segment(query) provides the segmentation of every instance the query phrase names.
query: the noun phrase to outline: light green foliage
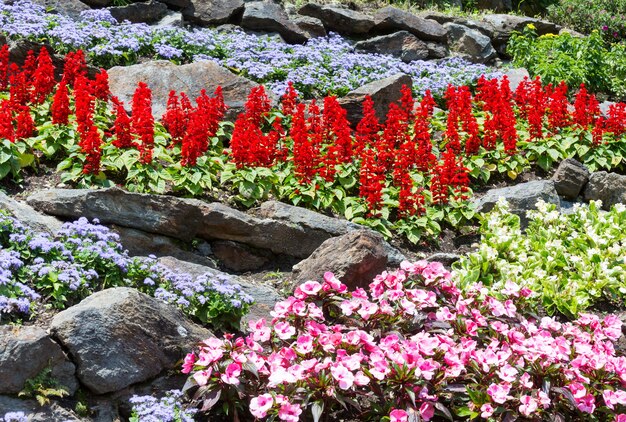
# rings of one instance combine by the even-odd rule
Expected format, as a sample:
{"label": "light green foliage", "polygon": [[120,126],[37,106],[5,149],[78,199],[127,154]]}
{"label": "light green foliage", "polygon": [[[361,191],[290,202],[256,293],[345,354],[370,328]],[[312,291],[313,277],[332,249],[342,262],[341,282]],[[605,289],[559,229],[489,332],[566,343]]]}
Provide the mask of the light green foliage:
{"label": "light green foliage", "polygon": [[623,41],[626,37],[626,0],[560,0],[547,8],[547,13],[546,18],[549,20],[582,33],[588,34],[595,30],[600,31],[604,39],[608,42]]}
{"label": "light green foliage", "polygon": [[519,217],[511,213],[506,202],[499,202],[492,211],[482,217],[481,231],[482,239],[478,249],[454,264],[455,274],[463,289],[471,288],[480,280],[489,291],[496,296],[511,288],[511,282],[518,286],[527,288],[534,292],[532,298],[536,305],[541,305],[551,315],[557,313],[572,317],[601,301],[622,301],[626,295],[626,261],[626,233],[623,229],[626,224],[626,206],[618,204],[608,212],[601,211],[599,202],[592,202],[588,205],[576,206],[571,214],[560,213],[553,204],[538,203],[538,210],[528,212],[530,223],[525,233],[521,233]]}
{"label": "light green foliage", "polygon": [[69,395],[68,391],[63,386],[59,385],[58,381],[52,377],[52,371],[51,367],[47,367],[35,377],[26,381],[24,388],[17,396],[22,397],[35,398],[40,405],[43,406],[49,404],[51,396],[61,398]]}

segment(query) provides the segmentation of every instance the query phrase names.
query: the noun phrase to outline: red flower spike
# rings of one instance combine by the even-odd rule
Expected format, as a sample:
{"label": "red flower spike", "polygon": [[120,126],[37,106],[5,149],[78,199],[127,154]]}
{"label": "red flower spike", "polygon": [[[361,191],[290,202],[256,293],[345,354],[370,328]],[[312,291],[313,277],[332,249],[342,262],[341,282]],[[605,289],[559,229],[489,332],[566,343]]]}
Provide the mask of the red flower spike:
{"label": "red flower spike", "polygon": [[357,124],[355,136],[356,143],[355,144],[354,152],[356,156],[360,156],[363,150],[368,147],[375,147],[379,142],[380,137],[379,133],[381,126],[375,112],[374,103],[370,96],[368,94],[363,101],[363,117],[359,123]]}
{"label": "red flower spike", "polygon": [[187,128],[189,117],[189,110],[184,109],[180,102],[176,91],[172,90],[169,94],[166,110],[162,117],[161,122],[172,138],[172,146],[176,144],[180,144]]}
{"label": "red flower spike", "polygon": [[82,50],[78,50],[75,52],[71,52],[66,55],[65,60],[63,74],[63,78],[68,86],[74,87],[76,79],[87,74],[86,67],[86,63],[84,54]]}
{"label": "red flower spike", "polygon": [[52,119],[53,124],[62,125],[67,125],[69,121],[70,107],[69,93],[67,87],[66,83],[63,81],[57,85],[57,89],[55,93],[51,107]]}
{"label": "red flower spike", "polygon": [[10,100],[14,107],[26,106],[30,100],[30,89],[29,80],[26,73],[19,70],[19,68],[16,63],[11,63],[9,70],[9,84]]}
{"label": "red flower spike", "polygon": [[131,127],[131,120],[126,111],[122,102],[114,96],[112,100],[115,107],[115,114],[116,116],[113,127],[113,131],[116,139],[111,143],[116,147],[121,149],[128,148],[135,146],[133,142],[133,137]]}
{"label": "red flower spike", "polygon": [[27,106],[22,106],[17,117],[16,138],[17,140],[21,140],[32,137],[35,131],[35,127],[34,122],[30,113],[30,108]]}
{"label": "red flower spike", "polygon": [[82,133],[79,143],[81,150],[86,156],[85,162],[83,166],[83,174],[98,174],[100,170],[101,149],[102,141],[101,137],[96,126],[92,125],[83,135]]}
{"label": "red flower spike", "polygon": [[384,186],[385,172],[378,160],[378,155],[376,150],[372,148],[367,148],[362,153],[361,167],[359,174],[359,196],[365,200],[370,211],[369,214],[376,217],[382,205],[382,191]]}
{"label": "red flower spike", "polygon": [[284,94],[281,98],[281,110],[284,116],[291,116],[295,110],[297,105],[298,95],[293,85],[293,81],[289,81],[288,86]]}
{"label": "red flower spike", "polygon": [[154,119],[152,113],[152,96],[151,91],[144,82],[139,82],[134,94],[132,102],[132,112],[131,116],[132,128],[139,141],[138,148],[140,152],[140,162],[143,164],[148,164],[152,162],[152,155],[154,144]]}
{"label": "red flower spike", "polygon": [[33,82],[33,86],[31,96],[31,101],[35,104],[42,104],[55,87],[56,83],[54,76],[54,67],[50,56],[46,48],[42,47],[37,59],[37,67],[32,76]]}
{"label": "red flower spike", "polygon": [[574,113],[574,120],[577,125],[582,128],[586,128],[595,122],[596,118],[600,116],[599,104],[595,96],[588,93],[584,84],[581,84],[580,89],[575,99],[574,106],[575,110]]}
{"label": "red flower spike", "polygon": [[0,49],[0,90],[4,91],[8,88],[9,78],[9,49],[8,44],[4,44]]}
{"label": "red flower spike", "polygon": [[96,75],[94,80],[92,84],[94,96],[98,99],[104,101],[108,101],[111,94],[109,84],[109,77],[107,72],[105,69],[101,69]]}
{"label": "red flower spike", "polygon": [[86,134],[87,132],[93,124],[94,104],[94,98],[92,94],[90,82],[87,78],[80,76],[74,80],[74,94],[75,112],[77,124],[77,131],[81,134]]}
{"label": "red flower spike", "polygon": [[11,142],[15,142],[15,130],[13,126],[13,107],[11,102],[7,100],[3,100],[0,104],[0,139],[7,139]]}

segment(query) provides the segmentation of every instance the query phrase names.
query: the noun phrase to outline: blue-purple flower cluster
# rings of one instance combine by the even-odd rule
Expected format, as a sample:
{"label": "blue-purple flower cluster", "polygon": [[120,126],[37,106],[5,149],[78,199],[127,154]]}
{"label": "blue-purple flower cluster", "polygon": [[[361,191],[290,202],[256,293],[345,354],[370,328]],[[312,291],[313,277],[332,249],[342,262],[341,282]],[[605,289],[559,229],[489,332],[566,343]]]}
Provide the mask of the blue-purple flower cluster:
{"label": "blue-purple flower cluster", "polygon": [[156,257],[129,257],[120,242],[119,236],[95,220],[91,222],[84,218],[63,225],[54,237],[44,233],[37,233],[25,227],[17,220],[0,212],[0,321],[3,314],[27,316],[33,308],[46,304],[62,309],[80,300],[95,291],[114,286],[130,286],[179,307],[188,315],[196,317],[205,323],[221,326],[224,320],[236,323],[245,313],[253,300],[225,275],[218,273],[209,273],[195,278],[188,274],[172,271],[159,264]]}
{"label": "blue-purple flower cluster", "polygon": [[4,417],[0,418],[0,422],[28,422],[28,419],[24,412],[19,411],[17,412],[8,412],[4,414]]}
{"label": "blue-purple flower cluster", "polygon": [[172,390],[166,393],[166,396],[160,399],[150,396],[132,396],[129,401],[133,405],[132,414],[130,418],[130,422],[194,422],[193,416],[198,409],[183,409],[181,404],[182,394],[180,390]]}
{"label": "blue-purple flower cluster", "polygon": [[47,41],[59,52],[81,49],[87,52],[92,62],[105,67],[136,62],[142,56],[172,60],[178,63],[204,60],[214,61],[236,72],[266,85],[278,95],[283,95],[288,81],[292,81],[299,92],[306,97],[317,97],[329,94],[344,95],[351,90],[370,82],[402,72],[412,76],[416,94],[423,94],[430,89],[435,96],[442,95],[447,85],[470,85],[483,74],[488,77],[496,77],[500,74],[483,65],[469,63],[456,57],[439,61],[414,61],[409,64],[388,55],[357,53],[350,42],[336,34],[314,39],[303,45],[289,45],[273,37],[252,35],[236,29],[226,31],[204,28],[189,29],[172,27],[152,27],[145,24],[119,23],[105,10],[84,11],[78,21],[61,15],[46,13],[44,8],[24,0],[20,0],[10,5],[0,4],[0,32],[13,37],[25,37],[39,41]]}

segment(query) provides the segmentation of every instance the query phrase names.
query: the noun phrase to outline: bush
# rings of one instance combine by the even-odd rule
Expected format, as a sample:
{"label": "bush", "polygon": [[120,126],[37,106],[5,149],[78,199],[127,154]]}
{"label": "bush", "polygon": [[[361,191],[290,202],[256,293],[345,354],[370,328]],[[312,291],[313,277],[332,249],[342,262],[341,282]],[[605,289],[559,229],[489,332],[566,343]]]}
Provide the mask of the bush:
{"label": "bush", "polygon": [[512,56],[514,65],[526,68],[532,76],[540,76],[544,83],[550,83],[557,86],[563,80],[570,86],[578,86],[583,83],[593,92],[606,94],[619,99],[626,97],[626,46],[619,44],[609,46],[605,44],[599,31],[593,30],[589,37],[579,38],[567,33],[558,36],[551,34],[538,37],[533,26],[529,25],[522,33],[514,33],[509,42],[507,50]]}
{"label": "bush", "polygon": [[596,30],[600,31],[605,41],[610,42],[623,41],[626,37],[626,0],[561,0],[548,7],[546,18],[549,20],[582,33],[589,34]]}
{"label": "bush", "polygon": [[626,296],[626,260],[626,234],[623,229],[626,224],[626,206],[617,204],[607,214],[600,210],[600,202],[596,201],[584,206],[575,205],[572,214],[560,213],[553,204],[538,203],[538,210],[527,212],[530,221],[525,233],[521,233],[519,217],[510,213],[507,203],[501,202],[489,213],[482,217],[481,233],[482,237],[479,249],[454,264],[455,274],[462,289],[473,289],[476,283],[480,282],[489,290],[490,294],[500,298],[506,296],[511,284],[517,287],[527,288],[535,292],[529,299],[536,306],[542,306],[551,316],[557,312],[572,318],[599,302],[614,303],[621,307]]}
{"label": "bush", "polygon": [[610,420],[625,410],[626,358],[615,356],[614,342],[622,335],[619,317],[584,315],[572,323],[561,323],[550,317],[539,319],[527,311],[528,289],[511,289],[510,294],[500,300],[476,288],[463,295],[441,263],[404,262],[398,271],[382,273],[373,280],[368,291],[361,288],[351,291],[331,273],[325,273],[323,282],[309,281],[296,288],[294,295],[275,305],[271,325],[262,320],[250,323],[250,334],[244,338],[208,339],[184,359],[183,372],[190,373],[185,389],[204,409],[225,407],[232,420],[248,420],[245,416],[274,421],[357,419],[392,422],[433,419],[462,420],[481,418],[492,420],[514,420],[518,418],[533,418],[545,420]]}

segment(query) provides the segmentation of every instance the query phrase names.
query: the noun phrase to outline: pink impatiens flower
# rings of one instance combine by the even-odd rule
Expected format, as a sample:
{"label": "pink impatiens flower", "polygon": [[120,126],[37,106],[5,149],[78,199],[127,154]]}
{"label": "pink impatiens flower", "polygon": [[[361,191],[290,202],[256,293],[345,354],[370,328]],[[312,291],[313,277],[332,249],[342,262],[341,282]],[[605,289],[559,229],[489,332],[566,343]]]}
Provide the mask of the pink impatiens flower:
{"label": "pink impatiens flower", "polygon": [[241,364],[237,363],[232,363],[227,366],[225,373],[224,372],[221,376],[222,381],[227,384],[236,385],[240,384],[239,378],[242,368]]}
{"label": "pink impatiens flower", "polygon": [[435,408],[433,404],[429,402],[426,402],[422,403],[419,409],[420,414],[422,418],[426,421],[427,421],[433,418],[434,414]]}
{"label": "pink impatiens flower", "polygon": [[257,418],[261,419],[266,417],[269,409],[273,406],[274,402],[273,397],[269,394],[264,394],[257,397],[252,398],[249,405],[250,413]]}
{"label": "pink impatiens flower", "polygon": [[505,403],[510,397],[508,395],[511,389],[511,384],[506,383],[497,384],[493,383],[488,387],[487,392],[491,397],[494,402],[501,404]]}
{"label": "pink impatiens flower", "polygon": [[408,422],[408,415],[406,411],[399,409],[395,409],[390,412],[390,422]]}
{"label": "pink impatiens flower", "polygon": [[279,322],[274,325],[274,330],[279,338],[283,340],[286,340],[290,338],[294,335],[296,331],[294,327],[287,322]]}
{"label": "pink impatiens flower", "polygon": [[491,404],[487,403],[482,405],[480,409],[482,418],[487,419],[492,416],[495,411],[495,409]]}
{"label": "pink impatiens flower", "polygon": [[538,408],[538,404],[536,400],[532,397],[527,395],[520,396],[520,403],[519,410],[522,415],[528,416],[535,412]]}
{"label": "pink impatiens flower", "polygon": [[322,288],[322,286],[319,282],[315,281],[306,281],[306,282],[300,285],[300,290],[304,293],[309,296],[313,296],[317,294]]}
{"label": "pink impatiens flower", "polygon": [[291,422],[299,422],[299,415],[303,412],[300,406],[296,404],[285,403],[280,406],[278,415],[280,420]]}
{"label": "pink impatiens flower", "polygon": [[187,354],[184,360],[181,373],[187,374],[191,372],[194,366],[194,364],[196,360],[196,356],[194,353],[191,353]]}
{"label": "pink impatiens flower", "polygon": [[341,364],[331,367],[331,373],[333,377],[339,384],[339,388],[346,390],[351,388],[354,383],[355,378],[353,373]]}

